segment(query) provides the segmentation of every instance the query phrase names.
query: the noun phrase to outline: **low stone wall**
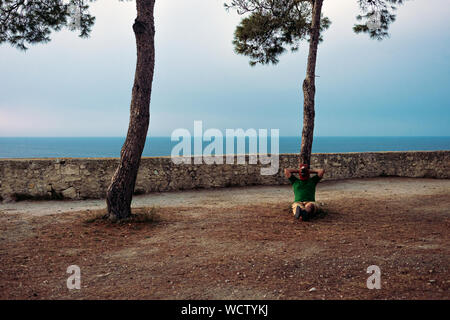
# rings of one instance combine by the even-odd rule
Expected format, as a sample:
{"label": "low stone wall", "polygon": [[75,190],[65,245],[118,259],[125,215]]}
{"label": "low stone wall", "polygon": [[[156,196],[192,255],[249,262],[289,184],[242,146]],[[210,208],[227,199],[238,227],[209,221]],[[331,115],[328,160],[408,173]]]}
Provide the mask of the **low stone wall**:
{"label": "low stone wall", "polygon": [[[72,199],[103,198],[118,163],[116,158],[69,158],[65,159],[0,159],[0,200],[35,198],[57,199],[66,198]],[[281,154],[279,160],[279,169],[277,174],[269,176],[260,175],[260,169],[268,165],[248,164],[248,155],[245,165],[235,164],[216,164],[212,165],[200,164],[174,164],[170,157],[142,158],[135,191],[137,193],[144,193],[202,188],[256,185],[279,185],[289,183],[283,174],[284,167],[298,167],[298,154]],[[330,154],[313,154],[311,162],[313,167],[320,167],[326,170],[325,179],[329,180],[386,176],[443,178],[450,178],[450,151],[434,151],[430,152],[377,152]]]}

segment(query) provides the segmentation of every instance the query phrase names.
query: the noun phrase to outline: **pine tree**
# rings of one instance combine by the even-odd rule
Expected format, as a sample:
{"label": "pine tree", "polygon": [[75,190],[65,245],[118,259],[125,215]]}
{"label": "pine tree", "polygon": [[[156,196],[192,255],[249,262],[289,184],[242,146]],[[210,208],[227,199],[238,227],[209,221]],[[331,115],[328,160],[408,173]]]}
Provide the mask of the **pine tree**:
{"label": "pine tree", "polygon": [[[131,215],[131,202],[141,158],[145,143],[148,130],[150,114],[149,110],[155,60],[154,38],[155,34],[154,19],[154,10],[155,0],[136,0],[137,16],[133,25],[133,30],[135,34],[137,50],[137,61],[131,101],[129,126],[127,136],[121,151],[120,162],[108,188],[106,197],[109,218],[113,220],[126,218]],[[80,37],[87,37],[96,19],[88,13],[89,5],[87,0],[0,0],[0,43],[8,43],[19,49],[26,50],[30,44],[43,43],[50,41],[51,32],[67,28],[71,30],[80,30]]]}
{"label": "pine tree", "polygon": [[0,0],[0,44],[5,42],[21,50],[27,50],[29,44],[45,43],[50,41],[50,35],[52,31],[58,31],[65,27],[71,30],[80,30],[80,37],[88,37],[96,18],[91,16],[88,11],[89,7],[85,1],[73,0],[68,1],[54,0]]}
{"label": "pine tree", "polygon": [[[322,16],[322,10],[323,0],[232,0],[224,5],[227,10],[234,9],[239,14],[245,16],[236,28],[233,42],[236,53],[250,57],[250,65],[263,64],[278,64],[279,56],[288,50],[297,51],[302,41],[309,41],[309,50],[307,62],[306,75],[303,84],[303,121],[302,138],[299,163],[310,164],[310,160],[313,140],[315,109],[315,76],[318,45],[322,40],[321,33],[331,25],[330,19]],[[402,4],[404,0],[357,0],[362,13],[356,17],[361,23],[355,25],[353,29],[356,33],[368,33],[371,38],[381,40],[388,36],[389,25],[395,20],[394,12],[397,5]]]}

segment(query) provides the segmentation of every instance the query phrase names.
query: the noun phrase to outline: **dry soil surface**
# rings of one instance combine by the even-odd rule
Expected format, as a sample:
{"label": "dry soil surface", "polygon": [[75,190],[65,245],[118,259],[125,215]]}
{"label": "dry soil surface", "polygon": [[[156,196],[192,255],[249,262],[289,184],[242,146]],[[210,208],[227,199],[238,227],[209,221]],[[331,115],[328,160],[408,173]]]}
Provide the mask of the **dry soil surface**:
{"label": "dry soil surface", "polygon": [[[316,197],[323,209],[319,217],[309,222],[294,220],[289,208],[293,195],[290,186],[235,188],[154,194],[135,197],[133,205],[138,213],[152,209],[157,215],[154,223],[132,223],[112,224],[101,220],[89,221],[104,210],[104,200],[81,201],[27,202],[0,204],[0,299],[272,299],[449,299],[450,278],[449,273],[450,180],[395,178],[376,178],[319,183]],[[71,265],[78,265],[81,270],[81,289],[68,290],[66,269]],[[367,289],[367,267],[377,265],[381,271],[381,289]]]}

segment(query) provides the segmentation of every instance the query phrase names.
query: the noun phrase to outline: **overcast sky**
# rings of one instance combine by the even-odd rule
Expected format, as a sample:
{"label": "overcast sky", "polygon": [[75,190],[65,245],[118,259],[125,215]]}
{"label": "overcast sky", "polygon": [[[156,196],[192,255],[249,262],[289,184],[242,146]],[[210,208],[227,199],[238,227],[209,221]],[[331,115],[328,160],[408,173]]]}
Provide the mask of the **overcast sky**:
{"label": "overcast sky", "polygon": [[[390,29],[391,37],[381,42],[368,39],[368,35],[355,35],[352,30],[358,10],[356,0],[325,0],[323,11],[333,23],[324,35],[324,42],[319,46],[317,66],[316,136],[450,136],[450,7],[447,0],[411,0],[399,8],[396,21]],[[231,42],[235,27],[242,17],[223,9],[223,0],[156,0],[156,67],[152,97],[149,136],[168,136],[176,127],[192,130],[194,120],[203,120],[203,128],[255,128],[280,129],[280,136],[300,136],[303,99],[301,85],[305,75],[307,43],[295,54],[285,53],[278,65],[249,67],[248,58],[234,54]],[[135,3],[112,0],[99,0],[92,4],[90,10],[97,18],[90,39],[81,39],[69,31],[54,33],[49,44],[32,46],[26,53],[3,44],[0,48],[0,136],[126,136],[131,91],[134,74],[136,49],[131,26],[135,17]]]}

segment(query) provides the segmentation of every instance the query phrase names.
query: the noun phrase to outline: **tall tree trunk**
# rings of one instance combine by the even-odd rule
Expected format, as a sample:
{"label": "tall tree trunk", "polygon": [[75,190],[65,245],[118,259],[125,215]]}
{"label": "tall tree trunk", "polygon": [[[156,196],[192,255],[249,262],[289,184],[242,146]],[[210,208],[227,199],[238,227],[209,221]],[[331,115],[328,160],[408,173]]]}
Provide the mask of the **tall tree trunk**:
{"label": "tall tree trunk", "polygon": [[134,83],[130,108],[130,115],[128,133],[124,144],[121,151],[120,163],[113,177],[110,185],[107,191],[107,203],[108,217],[113,220],[125,218],[131,216],[131,202],[141,158],[145,143],[148,130],[150,115],[149,107],[151,94],[155,60],[154,37],[155,33],[154,20],[154,10],[155,0],[136,0],[137,12],[137,17],[133,25],[133,30],[135,34],[137,50],[137,60]]}
{"label": "tall tree trunk", "polygon": [[310,164],[311,152],[313,140],[315,109],[315,75],[317,52],[320,34],[320,28],[321,12],[323,0],[312,0],[313,9],[312,10],[312,20],[310,36],[308,61],[307,62],[307,68],[306,77],[303,83],[304,102],[302,139],[300,155],[300,163]]}

